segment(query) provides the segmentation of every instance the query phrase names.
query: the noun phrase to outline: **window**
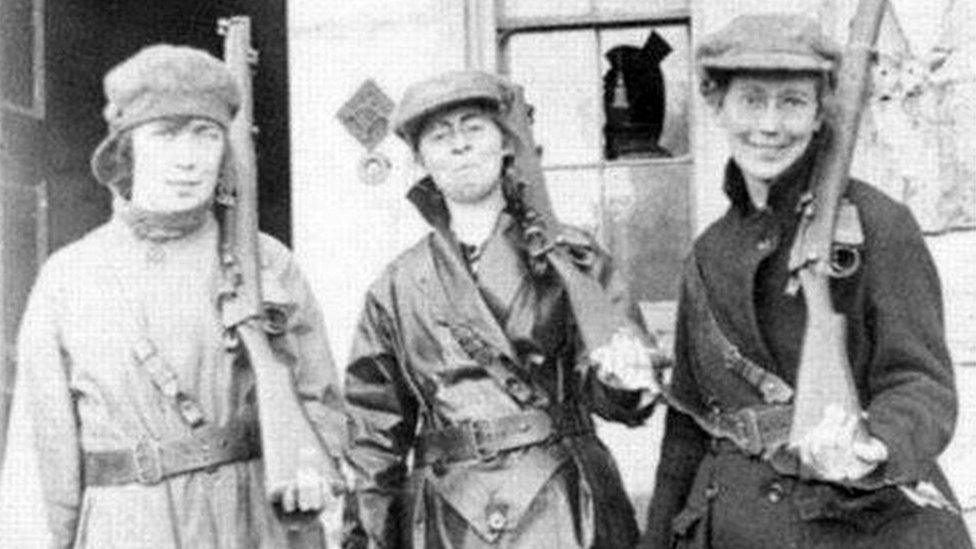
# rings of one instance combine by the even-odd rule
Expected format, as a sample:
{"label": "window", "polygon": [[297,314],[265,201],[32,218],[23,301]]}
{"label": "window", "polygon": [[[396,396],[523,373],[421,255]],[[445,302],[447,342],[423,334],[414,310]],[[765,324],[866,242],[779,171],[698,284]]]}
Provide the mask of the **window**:
{"label": "window", "polygon": [[594,232],[622,268],[634,298],[651,301],[675,299],[681,262],[692,238],[690,193],[691,161],[689,137],[689,109],[692,90],[689,0],[499,0],[497,20],[499,70],[524,86],[527,101],[534,106],[534,137],[543,150],[542,162],[554,208],[561,219]]}
{"label": "window", "polygon": [[[507,0],[499,21],[502,71],[526,86],[528,99],[537,109],[536,139],[545,146],[544,164],[548,166],[602,162],[606,160],[679,157],[688,154],[688,100],[691,83],[689,54],[690,46],[689,17],[685,8],[643,13],[605,15],[600,11],[583,14],[561,13],[573,7],[574,3],[552,3],[551,9],[556,15],[508,16],[508,9],[517,14],[534,13],[542,8],[533,2]],[[609,3],[619,7],[631,4],[647,6],[647,2],[618,2]]]}

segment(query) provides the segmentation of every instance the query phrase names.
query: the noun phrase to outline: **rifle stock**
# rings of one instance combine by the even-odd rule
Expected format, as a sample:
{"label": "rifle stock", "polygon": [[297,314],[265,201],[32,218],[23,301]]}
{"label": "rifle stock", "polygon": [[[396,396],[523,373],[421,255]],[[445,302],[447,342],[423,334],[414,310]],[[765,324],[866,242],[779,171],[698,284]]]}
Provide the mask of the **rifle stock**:
{"label": "rifle stock", "polygon": [[834,310],[829,289],[832,270],[834,233],[841,201],[846,191],[860,120],[870,83],[871,52],[878,35],[886,4],[886,0],[860,0],[850,27],[850,33],[836,87],[836,108],[827,114],[833,133],[817,159],[814,177],[814,199],[807,208],[791,252],[790,269],[799,276],[806,304],[807,318],[798,370],[794,411],[790,434],[790,443],[796,445],[820,422],[827,408],[836,407],[848,414],[860,414],[861,410],[848,358],[846,341],[847,333],[845,319]]}
{"label": "rifle stock", "polygon": [[220,21],[219,32],[224,35],[225,62],[238,81],[242,96],[242,105],[228,132],[228,140],[236,162],[235,204],[228,208],[224,220],[222,262],[230,291],[222,295],[221,305],[225,328],[233,331],[247,355],[255,380],[266,495],[275,504],[281,518],[304,518],[298,514],[284,515],[278,507],[284,486],[294,484],[299,470],[310,468],[318,472],[336,488],[341,486],[341,475],[301,404],[295,390],[290,365],[284,363],[271,346],[264,328],[264,314],[261,287],[257,208],[257,182],[256,159],[252,135],[253,131],[251,69],[255,54],[250,45],[250,17],[238,16]]}
{"label": "rifle stock", "polygon": [[531,107],[525,102],[523,87],[508,83],[506,121],[521,143],[516,147],[512,165],[513,178],[520,187],[518,191],[529,218],[525,236],[529,242],[529,251],[534,261],[551,266],[564,284],[584,345],[590,352],[608,343],[613,335],[622,330],[628,330],[636,334],[640,333],[633,324],[611,301],[597,280],[580,272],[564,252],[552,246],[560,243],[559,222],[555,215],[545,182],[538,149],[531,130]]}

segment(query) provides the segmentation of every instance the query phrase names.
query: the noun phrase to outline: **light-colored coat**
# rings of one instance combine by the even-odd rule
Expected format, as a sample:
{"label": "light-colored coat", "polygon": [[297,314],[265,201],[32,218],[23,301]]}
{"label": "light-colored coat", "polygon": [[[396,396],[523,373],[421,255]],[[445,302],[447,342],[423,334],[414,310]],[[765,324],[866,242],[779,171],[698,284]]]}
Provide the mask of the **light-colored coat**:
{"label": "light-colored coat", "polygon": [[[19,368],[30,400],[42,477],[42,485],[54,547],[282,547],[285,536],[264,496],[261,461],[238,462],[172,478],[156,485],[85,487],[82,480],[82,452],[129,449],[142,439],[166,440],[187,436],[190,430],[170,402],[156,389],[146,371],[131,358],[132,345],[144,329],[178,376],[180,386],[197,400],[209,425],[224,425],[233,418],[255,416],[253,377],[245,362],[225,349],[214,295],[220,281],[217,258],[217,224],[210,216],[202,228],[181,239],[158,244],[140,239],[117,217],[52,256],[42,270],[27,307],[19,338]],[[345,434],[335,371],[318,309],[307,284],[284,246],[264,234],[260,238],[264,298],[293,310],[284,336],[297,358],[294,375],[303,406],[325,440],[338,449]]]}

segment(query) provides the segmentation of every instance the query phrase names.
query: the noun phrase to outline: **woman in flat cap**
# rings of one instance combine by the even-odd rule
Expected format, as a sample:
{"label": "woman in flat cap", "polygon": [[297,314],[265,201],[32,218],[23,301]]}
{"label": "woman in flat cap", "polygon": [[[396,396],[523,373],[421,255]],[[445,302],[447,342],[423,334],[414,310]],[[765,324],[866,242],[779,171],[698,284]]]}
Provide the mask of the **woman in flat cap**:
{"label": "woman in flat cap", "polygon": [[[830,137],[825,112],[832,99],[840,52],[814,21],[802,15],[743,15],[701,42],[697,55],[705,97],[732,150],[723,186],[731,204],[727,212],[697,239],[686,265],[679,304],[673,394],[688,410],[669,410],[647,530],[640,547],[738,549],[791,548],[963,548],[972,547],[953,495],[936,461],[952,436],[957,404],[952,367],[943,332],[942,299],[937,271],[910,210],[861,181],[852,180],[846,194],[845,233],[859,235],[863,260],[854,271],[829,283],[833,305],[847,321],[848,358],[865,418],[827,416],[794,451],[786,449],[806,313],[803,293],[790,291],[788,260],[801,216],[801,204],[811,186],[813,159]],[[867,436],[854,438],[852,429],[863,421]],[[798,462],[811,474],[798,475]]]}
{"label": "woman in flat cap", "polygon": [[[184,46],[149,46],[111,70],[105,77],[107,136],[92,157],[93,173],[113,194],[113,216],[108,222],[52,255],[44,265],[30,297],[18,339],[19,367],[33,418],[52,547],[285,547],[288,535],[266,498],[260,456],[253,375],[240,349],[226,341],[217,303],[223,287],[218,247],[223,236],[217,220],[233,202],[215,197],[232,193],[235,182],[226,131],[240,104],[239,90],[225,64],[205,52]],[[293,355],[293,374],[302,405],[335,458],[346,435],[339,388],[318,307],[305,280],[283,245],[262,233],[259,238],[263,296],[283,314],[273,344]],[[331,497],[324,480],[314,475],[282,490],[283,512],[315,514]],[[313,518],[291,537],[318,539]]]}
{"label": "woman in flat cap", "polygon": [[[613,458],[594,433],[591,414],[632,425],[641,422],[650,412],[648,389],[640,387],[639,371],[650,377],[650,362],[642,347],[624,335],[591,354],[601,359],[595,373],[578,367],[584,351],[563,283],[551,269],[535,272],[529,262],[526,206],[507,167],[521,145],[507,117],[511,96],[510,84],[493,75],[469,70],[443,74],[409,87],[399,105],[393,124],[428,174],[407,195],[430,225],[430,233],[392,262],[368,291],[346,375],[345,393],[351,421],[349,458],[357,477],[349,514],[359,522],[349,528],[348,545],[375,548],[626,548],[637,542],[636,520]],[[622,302],[622,284],[605,255],[584,232],[561,226],[554,245],[566,248],[581,276],[590,277]]]}

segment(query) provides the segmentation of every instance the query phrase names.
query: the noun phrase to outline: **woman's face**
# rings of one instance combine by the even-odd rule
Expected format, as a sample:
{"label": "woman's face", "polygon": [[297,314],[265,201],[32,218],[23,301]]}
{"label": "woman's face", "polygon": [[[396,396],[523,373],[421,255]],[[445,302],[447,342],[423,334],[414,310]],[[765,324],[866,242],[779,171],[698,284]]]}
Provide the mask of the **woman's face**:
{"label": "woman's face", "polygon": [[484,109],[476,106],[462,106],[433,115],[420,132],[417,149],[419,162],[431,175],[435,183],[448,200],[458,203],[475,204],[500,191],[503,160],[508,148],[503,132]]}
{"label": "woman's face", "polygon": [[160,119],[141,124],[131,130],[132,152],[132,189],[131,200],[133,204],[148,211],[161,212],[179,212],[194,209],[208,202],[214,194],[224,154],[226,137],[224,129],[214,121],[198,118],[184,119]]}
{"label": "woman's face", "polygon": [[814,75],[785,73],[764,75],[734,75],[721,101],[716,107],[720,124],[727,134],[733,159],[746,176],[766,182],[772,182],[785,172],[804,154],[814,134],[822,125],[819,92],[819,78]]}

